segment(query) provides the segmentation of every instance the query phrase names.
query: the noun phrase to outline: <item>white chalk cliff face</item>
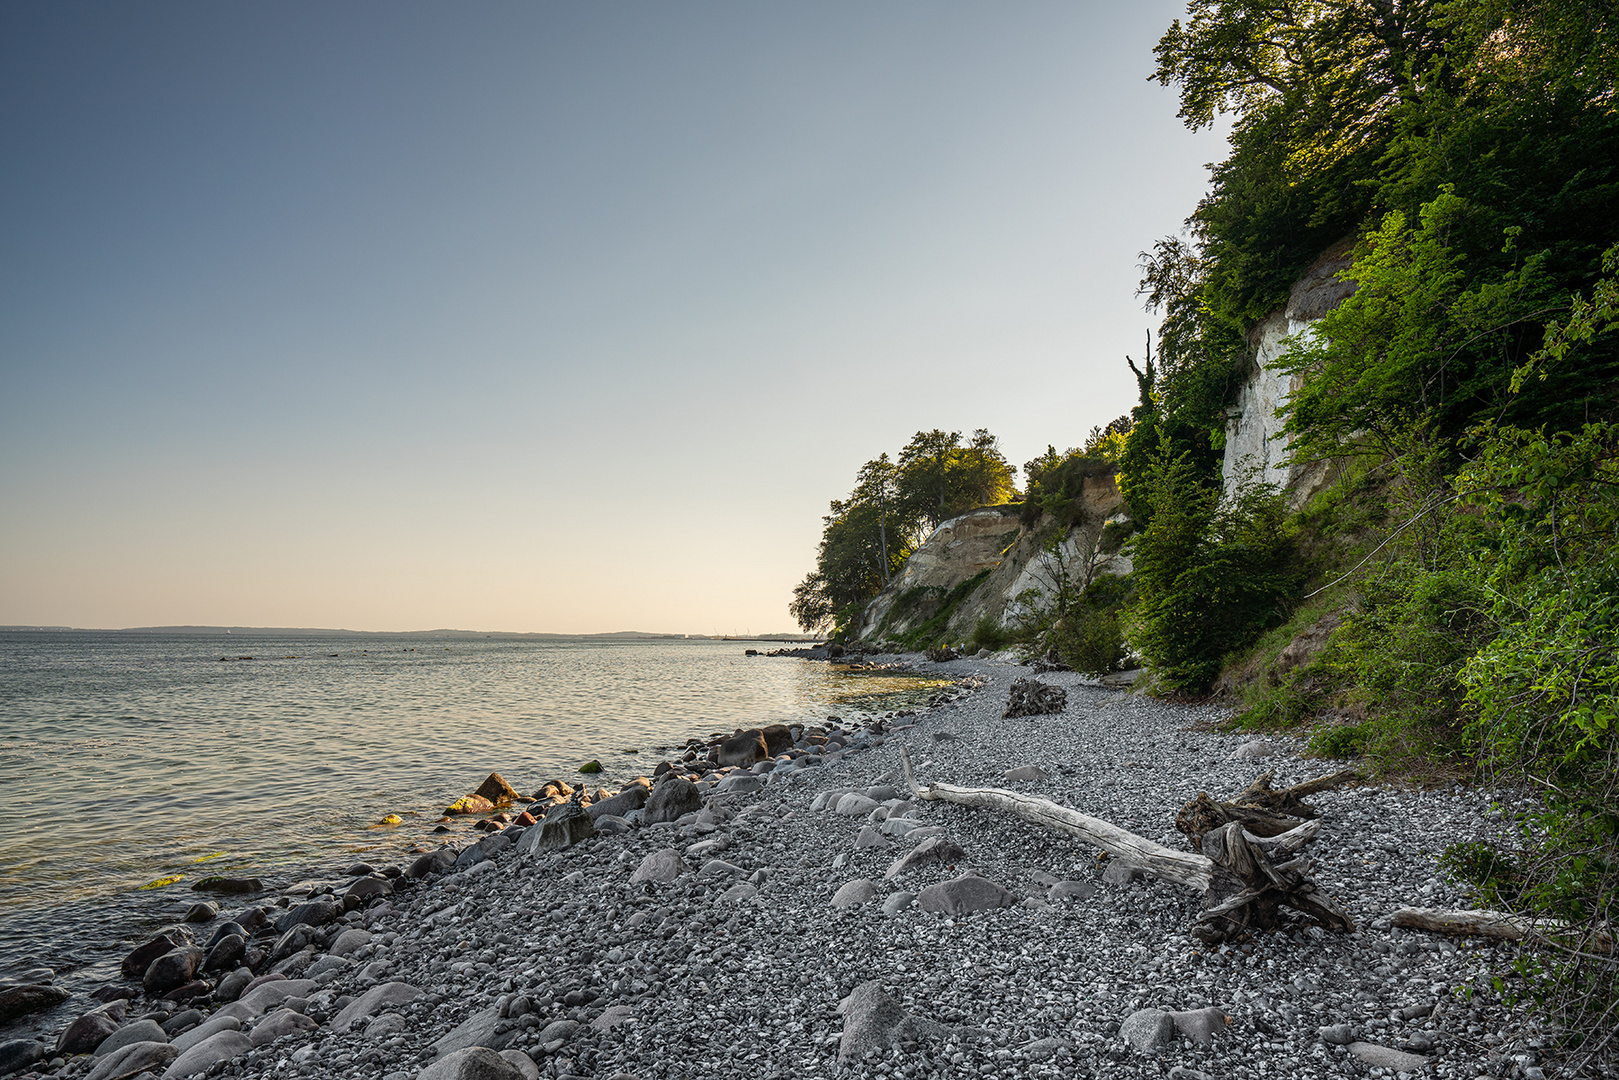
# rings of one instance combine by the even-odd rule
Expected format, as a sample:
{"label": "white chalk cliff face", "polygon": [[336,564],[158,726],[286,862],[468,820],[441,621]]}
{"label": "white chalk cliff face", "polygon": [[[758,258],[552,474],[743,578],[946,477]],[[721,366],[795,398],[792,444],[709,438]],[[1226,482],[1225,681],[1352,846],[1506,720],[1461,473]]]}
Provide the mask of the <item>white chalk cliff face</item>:
{"label": "white chalk cliff face", "polygon": [[1354,292],[1355,285],[1337,276],[1351,265],[1348,241],[1333,246],[1293,287],[1287,305],[1258,324],[1248,335],[1255,361],[1239,393],[1237,403],[1228,411],[1223,467],[1224,489],[1228,496],[1241,484],[1252,481],[1276,483],[1288,491],[1294,507],[1300,506],[1319,486],[1326,472],[1318,466],[1293,464],[1287,442],[1282,436],[1283,419],[1275,415],[1299,385],[1296,379],[1271,368],[1296,337],[1313,333],[1312,324]]}

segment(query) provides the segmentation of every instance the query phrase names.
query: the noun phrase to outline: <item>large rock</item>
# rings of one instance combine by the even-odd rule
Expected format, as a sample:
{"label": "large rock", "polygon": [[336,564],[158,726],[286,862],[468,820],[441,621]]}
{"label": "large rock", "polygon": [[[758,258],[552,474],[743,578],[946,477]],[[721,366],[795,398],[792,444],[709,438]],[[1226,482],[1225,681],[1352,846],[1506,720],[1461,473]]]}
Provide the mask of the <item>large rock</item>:
{"label": "large rock", "polygon": [[940,863],[951,864],[965,858],[965,852],[957,843],[942,835],[934,835],[923,840],[911,851],[893,862],[885,874],[885,880],[893,880],[922,867]]}
{"label": "large rock", "polygon": [[345,909],[363,907],[373,899],[392,895],[394,891],[391,883],[385,878],[368,875],[357,878],[343,894],[342,899]]}
{"label": "large rock", "polygon": [[406,982],[389,982],[372,988],[342,1009],[331,1021],[332,1031],[339,1033],[346,1032],[354,1020],[372,1015],[389,1006],[405,1004],[420,996],[421,991]]}
{"label": "large rock", "polygon": [[252,1046],[256,1048],[267,1045],[282,1037],[297,1034],[315,1029],[317,1025],[313,1019],[290,1008],[283,1008],[266,1016],[255,1025],[249,1038]]}
{"label": "large rock", "polygon": [[771,756],[769,752],[766,739],[760,729],[751,729],[719,742],[716,752],[716,761],[721,767],[734,766],[750,766]]}
{"label": "large rock", "polygon": [[689,869],[678,852],[671,848],[667,848],[652,853],[645,857],[631,876],[630,883],[674,881]]}
{"label": "large rock", "polygon": [[492,812],[496,807],[491,800],[478,795],[466,795],[452,803],[444,812],[447,815],[476,815]]}
{"label": "large rock", "polygon": [[21,1070],[46,1058],[47,1050],[44,1044],[34,1039],[12,1039],[0,1043],[0,1076],[5,1076]]}
{"label": "large rock", "polygon": [[216,1015],[205,1022],[171,1039],[170,1044],[181,1054],[219,1033],[227,1031],[241,1031],[242,1023],[237,1017]]}
{"label": "large rock", "polygon": [[141,1042],[167,1043],[170,1039],[155,1020],[143,1017],[115,1030],[94,1049],[94,1056],[103,1057],[126,1046]]}
{"label": "large rock", "polygon": [[837,890],[831,901],[833,908],[846,908],[861,905],[876,897],[879,891],[877,883],[870,879],[862,878],[847,882]]}
{"label": "large rock", "polygon": [[118,1022],[106,1010],[97,1009],[78,1017],[63,1030],[57,1041],[54,1052],[55,1056],[70,1056],[92,1052],[118,1029]]}
{"label": "large rock", "polygon": [[247,943],[245,936],[228,935],[223,938],[208,951],[203,967],[207,971],[232,970],[239,965],[246,951]]}
{"label": "large rock", "polygon": [[495,806],[505,805],[522,799],[520,794],[504,780],[498,772],[492,772],[475,791],[475,795],[488,801]]}
{"label": "large rock", "polygon": [[664,822],[673,822],[684,815],[701,809],[703,804],[700,792],[692,782],[682,777],[666,774],[666,778],[654,787],[644,808],[643,820],[646,825]]}
{"label": "large rock", "polygon": [[253,1044],[248,1036],[238,1031],[222,1031],[204,1040],[179,1054],[162,1075],[162,1080],[175,1080],[207,1072],[211,1067],[220,1062],[233,1060],[246,1054],[252,1049]]}
{"label": "large rock", "polygon": [[415,879],[423,878],[431,874],[444,874],[455,866],[458,854],[455,849],[447,845],[432,852],[427,853],[417,858],[406,871],[406,876]]}
{"label": "large rock", "polygon": [[496,1052],[505,1048],[512,1039],[514,1033],[510,1031],[496,1031],[502,1025],[498,1007],[491,1006],[472,1015],[432,1044],[432,1049],[436,1057],[443,1057],[471,1047],[483,1047]]}
{"label": "large rock", "polygon": [[156,1072],[177,1058],[178,1052],[168,1043],[155,1041],[130,1043],[108,1053],[100,1058],[83,1080],[125,1080],[145,1072]]}
{"label": "large rock", "polygon": [[221,979],[215,990],[216,1000],[227,1003],[236,1001],[254,979],[252,971],[244,966],[236,969]]}
{"label": "large rock", "polygon": [[861,793],[852,792],[840,797],[834,809],[837,814],[849,816],[864,816],[869,814],[879,806],[878,802]]}
{"label": "large rock", "polygon": [[124,978],[135,979],[142,977],[151,963],[159,957],[172,950],[190,944],[179,935],[161,934],[145,942],[126,955],[121,964],[121,973]]}
{"label": "large rock", "polygon": [[650,793],[649,787],[643,783],[633,783],[611,797],[600,800],[586,807],[586,811],[594,822],[604,816],[625,817],[635,810],[643,808],[647,803]]}
{"label": "large rock", "polygon": [[1133,1013],[1121,1023],[1119,1034],[1137,1054],[1152,1054],[1174,1043],[1176,1036],[1176,1025],[1170,1014],[1160,1009],[1144,1009]]}
{"label": "large rock", "polygon": [[201,968],[207,956],[200,948],[184,947],[171,950],[154,960],[147,969],[143,977],[143,987],[149,995],[159,995],[179,987],[191,981]]}
{"label": "large rock", "polygon": [[371,941],[371,934],[366,929],[354,928],[342,932],[333,942],[329,951],[330,955],[343,958],[348,958],[359,949]]}
{"label": "large rock", "polygon": [[1213,1045],[1217,1033],[1224,1030],[1231,1020],[1220,1008],[1208,1007],[1203,1009],[1183,1011],[1171,1011],[1169,1014],[1177,1030],[1182,1034],[1201,1046]]}
{"label": "large rock", "polygon": [[1416,1072],[1427,1068],[1431,1063],[1430,1059],[1421,1055],[1409,1053],[1363,1041],[1355,1041],[1348,1045],[1349,1052],[1364,1062],[1375,1067],[1386,1068],[1398,1073]]}
{"label": "large rock", "polygon": [[26,984],[0,989],[0,1024],[16,1018],[53,1007],[68,999],[69,993],[61,988],[44,984]]}
{"label": "large rock", "polygon": [[464,870],[486,860],[491,859],[513,846],[514,842],[511,837],[501,833],[493,833],[462,851],[455,861],[455,869]]}
{"label": "large rock", "polygon": [[907,1015],[896,1001],[887,995],[879,981],[871,980],[858,986],[838,1008],[846,1016],[839,1044],[838,1061],[843,1064],[857,1063],[873,1050],[885,1050],[904,1042],[948,1034],[951,1029],[944,1025]]}
{"label": "large rock", "polygon": [[595,835],[596,830],[593,818],[586,810],[574,803],[566,803],[551,810],[537,828],[531,828],[524,838],[524,848],[529,851],[546,850],[558,850],[569,847]]}
{"label": "large rock", "polygon": [[937,913],[957,914],[1008,907],[1017,902],[1010,892],[988,880],[969,873],[960,877],[926,887],[918,893],[917,903],[922,910]]}
{"label": "large rock", "polygon": [[256,878],[238,878],[218,876],[209,876],[192,884],[192,890],[215,892],[228,895],[240,895],[263,891],[262,881]]}
{"label": "large rock", "polygon": [[792,730],[785,724],[771,724],[760,729],[760,733],[764,739],[768,755],[775,758],[791,749],[794,741]]}
{"label": "large rock", "polygon": [[305,925],[317,927],[326,925],[343,915],[343,906],[340,902],[327,900],[313,900],[293,906],[275,921],[274,928],[279,933],[284,934],[294,926]]}
{"label": "large rock", "polygon": [[736,795],[757,793],[766,786],[765,780],[759,776],[745,773],[739,773],[726,777],[716,788],[714,793],[722,795]]}
{"label": "large rock", "polygon": [[417,1075],[416,1080],[524,1080],[524,1075],[518,1067],[494,1050],[484,1047],[468,1047],[449,1054],[434,1062]]}

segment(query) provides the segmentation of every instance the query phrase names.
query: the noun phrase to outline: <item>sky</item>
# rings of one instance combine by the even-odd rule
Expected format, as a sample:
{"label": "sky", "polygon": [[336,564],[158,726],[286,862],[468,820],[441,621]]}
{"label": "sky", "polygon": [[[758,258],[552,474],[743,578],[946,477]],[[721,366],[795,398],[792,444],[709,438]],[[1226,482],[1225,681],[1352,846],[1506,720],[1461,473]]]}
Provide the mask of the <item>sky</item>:
{"label": "sky", "polygon": [[1150,81],[1153,44],[1184,7],[1172,2],[627,3],[13,3],[0,8],[0,625],[111,627],[185,624],[563,632],[755,633],[791,629],[790,590],[811,569],[828,501],[848,494],[859,464],[927,429],[990,429],[1013,464],[1074,445],[1135,403],[1128,367],[1156,322],[1136,296],[1139,252],[1182,227],[1226,147],[1219,132],[1188,133],[1176,118],[1176,93]]}

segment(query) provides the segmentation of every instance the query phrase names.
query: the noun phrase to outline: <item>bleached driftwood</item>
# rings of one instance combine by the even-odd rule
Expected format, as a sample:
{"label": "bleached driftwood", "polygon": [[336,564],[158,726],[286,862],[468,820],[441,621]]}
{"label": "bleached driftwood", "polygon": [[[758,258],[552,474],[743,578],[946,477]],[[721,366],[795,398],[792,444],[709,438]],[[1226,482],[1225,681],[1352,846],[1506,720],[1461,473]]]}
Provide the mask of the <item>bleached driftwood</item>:
{"label": "bleached driftwood", "polygon": [[1357,770],[1347,769],[1282,789],[1271,788],[1274,771],[1265,771],[1251,783],[1247,789],[1228,800],[1216,801],[1203,791],[1183,806],[1176,819],[1176,828],[1186,835],[1194,848],[1200,847],[1204,835],[1221,825],[1236,822],[1251,834],[1264,837],[1279,835],[1316,816],[1316,811],[1302,801],[1305,797],[1362,779]]}
{"label": "bleached driftwood", "polygon": [[1311,860],[1297,854],[1319,834],[1320,822],[1306,821],[1276,836],[1256,836],[1233,822],[1212,831],[1203,839],[1204,854],[1176,851],[1102,820],[1040,798],[1001,788],[972,788],[943,783],[918,784],[907,749],[900,747],[907,785],[915,798],[1009,813],[1035,824],[1073,835],[1141,869],[1147,875],[1203,893],[1205,908],[1192,932],[1202,940],[1215,942],[1246,930],[1280,926],[1279,906],[1285,905],[1304,912],[1330,929],[1353,931],[1353,919],[1307,878]]}
{"label": "bleached driftwood", "polygon": [[[1571,946],[1570,939],[1579,937],[1582,929],[1557,920],[1527,918],[1497,911],[1480,909],[1447,909],[1407,907],[1396,910],[1390,918],[1394,926],[1440,933],[1544,944],[1567,948]],[[1611,936],[1600,931],[1588,932],[1589,940],[1582,942],[1585,951],[1608,953],[1613,949]]]}

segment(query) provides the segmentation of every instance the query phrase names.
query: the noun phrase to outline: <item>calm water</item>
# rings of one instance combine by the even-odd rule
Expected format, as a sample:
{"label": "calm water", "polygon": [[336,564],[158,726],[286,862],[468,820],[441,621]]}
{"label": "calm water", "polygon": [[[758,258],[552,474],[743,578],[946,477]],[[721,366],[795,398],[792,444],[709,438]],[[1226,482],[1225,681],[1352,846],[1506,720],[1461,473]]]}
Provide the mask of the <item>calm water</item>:
{"label": "calm water", "polygon": [[[37,964],[78,969],[79,980],[102,977],[116,946],[196,899],[189,882],[212,873],[243,873],[275,880],[312,865],[399,861],[404,848],[427,837],[441,808],[496,770],[526,795],[555,775],[575,780],[580,762],[600,758],[603,787],[648,772],[667,748],[691,736],[778,721],[809,721],[886,711],[926,696],[938,682],[847,674],[827,664],[782,658],[746,658],[738,642],[302,637],[0,632],[0,975]],[[369,827],[390,811],[406,817],[395,830]],[[174,874],[184,880],[154,890],[139,887]]]}

